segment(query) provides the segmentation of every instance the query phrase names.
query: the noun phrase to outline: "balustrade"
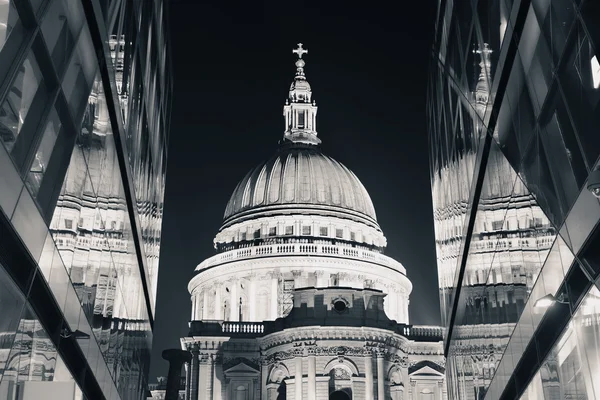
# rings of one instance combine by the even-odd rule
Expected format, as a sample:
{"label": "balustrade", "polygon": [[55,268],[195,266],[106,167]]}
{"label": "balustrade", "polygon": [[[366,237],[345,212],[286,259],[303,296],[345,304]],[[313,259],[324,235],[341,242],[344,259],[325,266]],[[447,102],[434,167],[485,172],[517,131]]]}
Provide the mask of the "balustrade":
{"label": "balustrade", "polygon": [[232,250],[221,253],[207,259],[198,266],[195,270],[200,271],[222,263],[248,258],[267,256],[281,254],[339,255],[344,257],[365,260],[383,265],[405,274],[405,271],[401,264],[395,260],[380,253],[375,252],[363,249],[349,248],[341,246],[314,244],[292,243],[294,244],[277,244],[258,246]]}
{"label": "balustrade", "polygon": [[251,334],[256,333],[256,334],[264,332],[264,324],[260,323],[252,322],[222,322],[222,329],[223,333],[238,333],[245,334],[243,333]]}

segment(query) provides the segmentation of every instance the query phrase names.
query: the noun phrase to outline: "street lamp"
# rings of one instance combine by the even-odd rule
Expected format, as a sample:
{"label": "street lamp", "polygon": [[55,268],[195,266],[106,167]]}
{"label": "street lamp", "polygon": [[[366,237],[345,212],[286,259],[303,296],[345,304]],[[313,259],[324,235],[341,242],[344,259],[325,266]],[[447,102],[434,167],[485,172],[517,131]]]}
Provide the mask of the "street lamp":
{"label": "street lamp", "polygon": [[537,300],[534,304],[534,308],[540,309],[544,308],[548,308],[556,303],[563,304],[569,304],[567,297],[562,293],[557,297],[551,294],[548,294]]}

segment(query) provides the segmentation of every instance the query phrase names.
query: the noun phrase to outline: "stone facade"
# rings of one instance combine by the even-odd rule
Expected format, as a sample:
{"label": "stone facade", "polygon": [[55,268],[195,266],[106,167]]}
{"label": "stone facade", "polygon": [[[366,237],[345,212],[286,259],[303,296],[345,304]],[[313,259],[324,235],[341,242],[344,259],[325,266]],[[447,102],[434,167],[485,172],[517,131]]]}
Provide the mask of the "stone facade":
{"label": "stone facade", "polygon": [[186,370],[188,378],[187,399],[245,399],[277,400],[303,399],[320,400],[331,399],[399,400],[424,399],[441,400],[446,398],[441,327],[418,327],[397,323],[386,316],[383,307],[385,294],[378,290],[329,287],[297,289],[294,293],[294,307],[286,318],[261,323],[239,322],[192,322],[189,336],[182,339],[182,346],[193,354],[193,360]]}
{"label": "stone facade", "polygon": [[409,325],[408,305],[412,285],[400,263],[384,254],[387,241],[377,221],[372,201],[359,179],[345,166],[322,153],[316,127],[316,105],[304,73],[303,48],[299,44],[296,76],[284,107],[285,133],[274,156],[256,167],[240,181],[226,207],[223,224],[214,241],[217,254],[201,262],[188,286],[193,305],[189,336],[181,339],[182,348],[193,353],[192,361],[186,368],[186,400],[281,400],[288,399],[443,400],[445,396],[442,332],[440,327],[417,327]]}

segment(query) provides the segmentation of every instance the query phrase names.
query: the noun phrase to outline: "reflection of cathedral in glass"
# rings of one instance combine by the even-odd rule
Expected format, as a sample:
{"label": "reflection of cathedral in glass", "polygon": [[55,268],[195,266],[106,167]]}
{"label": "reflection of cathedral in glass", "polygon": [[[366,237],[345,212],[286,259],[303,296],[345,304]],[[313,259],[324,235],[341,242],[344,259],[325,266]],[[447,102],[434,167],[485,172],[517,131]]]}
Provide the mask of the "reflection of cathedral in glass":
{"label": "reflection of cathedral in glass", "polygon": [[134,3],[121,0],[91,3],[62,0],[0,0],[0,95],[0,383],[0,398],[11,400],[50,399],[140,399],[146,395],[155,301],[163,201],[171,85],[168,41],[166,37],[166,4],[160,0]]}
{"label": "reflection of cathedral in glass", "polygon": [[305,74],[304,49],[300,43],[297,49],[296,74],[283,110],[285,124],[283,137],[274,156],[255,167],[237,185],[226,207],[223,224],[214,240],[217,254],[201,262],[188,286],[192,301],[192,320],[188,337],[182,338],[182,346],[194,355],[187,369],[186,399],[371,399],[443,399],[445,395],[443,381],[444,361],[440,354],[441,328],[408,326],[408,304],[412,285],[402,264],[383,254],[387,241],[379,226],[369,194],[353,172],[321,151],[317,128],[317,107]]}
{"label": "reflection of cathedral in glass", "polygon": [[[445,32],[434,46],[428,105],[432,191],[442,319],[447,329],[445,347],[449,399],[540,399],[571,398],[592,399],[600,396],[597,379],[599,354],[597,321],[596,288],[592,283],[599,273],[594,228],[600,216],[598,200],[583,186],[600,153],[598,109],[600,97],[595,84],[598,35],[585,27],[598,25],[598,6],[592,2],[508,2],[482,1],[475,7],[466,1],[445,5],[437,32]],[[550,306],[537,300],[552,299]],[[581,351],[592,343],[586,355]]]}

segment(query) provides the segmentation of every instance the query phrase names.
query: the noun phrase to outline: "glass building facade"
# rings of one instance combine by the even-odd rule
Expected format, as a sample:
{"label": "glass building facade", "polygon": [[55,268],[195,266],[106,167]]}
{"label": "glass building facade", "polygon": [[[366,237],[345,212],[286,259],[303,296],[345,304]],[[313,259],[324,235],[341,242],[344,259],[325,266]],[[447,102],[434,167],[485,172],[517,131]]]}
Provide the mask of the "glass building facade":
{"label": "glass building facade", "polygon": [[[445,346],[449,399],[600,399],[600,233],[597,227],[600,216],[600,201],[586,188],[598,163],[600,148],[600,2],[595,0],[439,0],[427,101],[431,179],[442,320],[446,328]],[[558,300],[544,306],[538,300],[548,295]]]}
{"label": "glass building facade", "polygon": [[166,0],[0,0],[0,398],[9,400],[50,399],[146,399],[160,243],[172,84],[167,30],[168,9]]}

